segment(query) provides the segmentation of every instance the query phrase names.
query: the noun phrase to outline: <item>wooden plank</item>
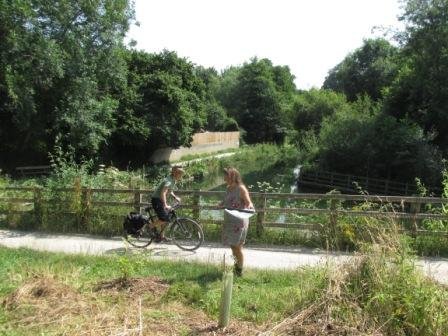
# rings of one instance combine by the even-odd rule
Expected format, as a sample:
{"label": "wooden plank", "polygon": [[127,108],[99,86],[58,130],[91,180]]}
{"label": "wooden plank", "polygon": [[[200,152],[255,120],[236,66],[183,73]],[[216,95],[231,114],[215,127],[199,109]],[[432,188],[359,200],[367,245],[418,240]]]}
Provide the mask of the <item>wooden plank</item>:
{"label": "wooden plank", "polygon": [[287,222],[283,223],[277,222],[265,222],[264,225],[265,228],[282,228],[289,229],[289,228],[293,229],[308,230],[317,231],[321,231],[324,226],[324,225],[317,223],[291,223]]}
{"label": "wooden plank", "polygon": [[319,209],[299,208],[271,208],[271,207],[266,209],[266,212],[271,213],[284,213],[305,214],[327,214],[331,211],[328,209]]}
{"label": "wooden plank", "polygon": [[0,190],[11,191],[25,191],[32,192],[36,189],[44,189],[40,187],[14,187],[8,186],[6,187],[0,187]]}
{"label": "wooden plank", "polygon": [[47,165],[43,166],[35,166],[17,167],[15,168],[17,172],[19,172],[22,176],[33,175],[44,175],[48,174],[52,171],[52,167]]}
{"label": "wooden plank", "polygon": [[422,213],[416,214],[400,212],[394,212],[372,211],[359,211],[341,210],[336,211],[343,215],[360,217],[383,217],[400,218],[415,219],[413,218],[420,219],[429,219],[427,218],[435,219],[439,219],[448,220],[448,216],[443,214],[438,214]]}
{"label": "wooden plank", "polygon": [[[94,207],[95,205],[100,206],[124,206],[122,207],[129,206],[134,206],[134,202],[130,202],[112,201],[91,201],[91,203]],[[141,204],[140,205],[141,207]]]}
{"label": "wooden plank", "polygon": [[33,213],[33,210],[0,210],[0,214],[15,214],[22,215],[28,213]]}
{"label": "wooden plank", "polygon": [[39,165],[37,166],[28,166],[16,167],[16,170],[25,170],[42,169],[50,169],[53,167],[50,165]]}
{"label": "wooden plank", "polygon": [[[300,194],[278,193],[266,193],[266,196],[270,199],[309,200],[326,200],[337,199],[343,201],[367,201],[388,203],[397,202],[403,202],[408,203],[415,202],[419,202],[423,204],[432,204],[437,203],[444,204],[448,204],[448,199],[435,197],[421,197],[399,196],[360,195],[346,194],[318,194],[308,193]],[[102,189],[94,188],[90,191],[101,193],[127,193],[131,194],[137,192],[137,191],[143,194],[152,192],[151,190],[119,189]],[[180,194],[184,195],[221,196],[226,192],[220,191],[198,191],[186,190],[177,192]],[[0,190],[13,191],[33,191],[37,188],[23,187],[1,187]],[[75,192],[75,188],[59,188],[54,190],[55,191]],[[250,195],[254,197],[263,197],[264,193],[251,192]]]}
{"label": "wooden plank", "polygon": [[34,201],[34,199],[32,198],[24,198],[6,197],[0,197],[0,202],[11,203],[33,203]]}
{"label": "wooden plank", "polygon": [[122,194],[122,193],[129,194],[134,194],[135,192],[139,192],[142,194],[149,193],[147,194],[152,193],[152,190],[148,190],[130,189],[118,189],[108,188],[104,189],[100,188],[89,188],[91,192],[103,193]]}
{"label": "wooden plank", "polygon": [[448,237],[448,232],[446,231],[436,231],[424,230],[420,229],[416,231],[417,236],[418,235],[425,235],[423,236],[431,235]]}

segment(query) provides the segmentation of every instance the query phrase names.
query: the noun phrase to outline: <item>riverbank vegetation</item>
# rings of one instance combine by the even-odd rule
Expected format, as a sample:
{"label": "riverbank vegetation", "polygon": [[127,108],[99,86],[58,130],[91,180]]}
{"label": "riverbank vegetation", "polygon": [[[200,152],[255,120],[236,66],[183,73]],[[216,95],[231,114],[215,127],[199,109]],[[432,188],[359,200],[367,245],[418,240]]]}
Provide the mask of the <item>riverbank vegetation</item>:
{"label": "riverbank vegetation", "polygon": [[[448,256],[447,222],[442,216],[447,214],[445,204],[427,203],[419,199],[411,202],[423,202],[419,213],[434,215],[434,217],[417,219],[412,216],[412,209],[416,204],[395,200],[394,203],[374,198],[361,197],[356,201],[347,201],[342,198],[333,200],[316,197],[306,198],[287,197],[294,182],[291,166],[297,154],[294,147],[285,147],[281,150],[275,145],[246,146],[234,155],[220,159],[208,159],[185,164],[186,178],[181,191],[185,207],[180,212],[180,216],[192,216],[202,223],[207,241],[220,241],[220,225],[216,221],[222,219],[222,211],[212,210],[221,200],[222,194],[212,193],[197,198],[190,190],[223,190],[223,167],[230,165],[240,168],[258,210],[265,209],[251,219],[248,241],[250,245],[279,245],[302,246],[343,251],[359,251],[361,247],[357,242],[369,239],[369,231],[386,228],[395,213],[410,215],[397,221],[410,245],[418,255]],[[40,179],[14,180],[4,177],[2,181],[2,187],[21,186],[29,189],[1,189],[0,226],[11,229],[66,233],[82,233],[107,236],[122,235],[122,219],[129,212],[139,207],[140,202],[149,202],[150,191],[168,171],[167,165],[145,171],[135,172],[120,171],[112,167],[107,167],[95,173],[89,172],[88,166],[72,163],[58,157],[54,175]],[[448,174],[444,173],[444,192],[443,197],[447,197]],[[140,195],[133,190],[149,190]],[[263,223],[278,223],[275,228]],[[302,209],[297,213],[289,209]],[[201,210],[193,210],[197,204]],[[275,197],[282,192],[282,198]],[[265,200],[264,193],[270,195]]]}

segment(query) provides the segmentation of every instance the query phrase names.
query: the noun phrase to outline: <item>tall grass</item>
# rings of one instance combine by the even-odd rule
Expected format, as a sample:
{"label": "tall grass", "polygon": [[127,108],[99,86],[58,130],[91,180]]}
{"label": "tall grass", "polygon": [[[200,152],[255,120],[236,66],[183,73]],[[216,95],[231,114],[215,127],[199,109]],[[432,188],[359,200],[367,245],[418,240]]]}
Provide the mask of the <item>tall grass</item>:
{"label": "tall grass", "polygon": [[[359,241],[360,253],[345,264],[329,264],[314,268],[307,268],[288,271],[248,270],[243,277],[235,280],[232,302],[232,317],[239,328],[243,328],[243,322],[253,325],[248,329],[235,330],[235,334],[296,335],[332,335],[443,336],[448,334],[448,289],[426,278],[416,266],[412,251],[405,240],[400,239],[395,221],[391,221],[389,226],[371,232],[370,241]],[[15,335],[63,334],[74,335],[78,332],[100,332],[97,321],[103,319],[107,325],[118,330],[126,313],[129,320],[135,321],[135,290],[141,298],[146,312],[142,317],[146,326],[157,320],[162,329],[174,322],[168,318],[163,325],[164,317],[174,316],[177,324],[181,323],[185,334],[196,334],[188,322],[197,313],[181,310],[179,305],[205,313],[207,318],[200,321],[203,325],[217,320],[221,287],[222,269],[216,265],[154,260],[150,254],[128,254],[105,257],[76,256],[0,248],[0,299],[4,309],[0,311],[0,333]],[[155,293],[150,290],[138,291],[132,284],[143,286],[147,283],[154,287],[161,283],[164,289]],[[82,306],[90,308],[90,313],[78,318],[72,312]],[[65,324],[50,322],[47,317],[56,311]],[[77,300],[68,305],[61,294]],[[111,288],[107,293],[96,292],[97,288]],[[171,310],[175,302],[177,311]],[[103,312],[112,312],[107,317]],[[101,307],[101,311],[91,307]]]}
{"label": "tall grass", "polygon": [[377,230],[371,234],[371,243],[359,242],[362,246],[357,258],[339,267],[330,273],[327,285],[320,298],[304,309],[299,310],[293,317],[285,320],[271,329],[272,334],[285,335],[383,335],[398,336],[440,336],[448,334],[448,289],[424,277],[421,271],[417,269],[413,255],[406,241],[400,239],[395,222],[391,221],[388,229]]}

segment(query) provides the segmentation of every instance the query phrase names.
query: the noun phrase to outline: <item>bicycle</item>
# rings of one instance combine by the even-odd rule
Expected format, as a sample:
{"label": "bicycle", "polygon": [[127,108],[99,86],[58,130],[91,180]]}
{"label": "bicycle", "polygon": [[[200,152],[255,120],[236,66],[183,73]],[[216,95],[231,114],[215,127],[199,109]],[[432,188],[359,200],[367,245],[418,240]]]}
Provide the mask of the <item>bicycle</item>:
{"label": "bicycle", "polygon": [[151,205],[145,208],[146,215],[138,215],[143,225],[135,233],[129,234],[125,229],[124,236],[125,240],[134,247],[140,248],[144,248],[148,246],[163,233],[168,239],[182,250],[193,251],[200,247],[204,240],[204,236],[202,228],[199,223],[189,218],[179,218],[177,215],[175,210],[180,207],[179,203],[172,205],[169,215],[169,220],[159,234],[153,226],[151,229],[150,224],[158,218]]}

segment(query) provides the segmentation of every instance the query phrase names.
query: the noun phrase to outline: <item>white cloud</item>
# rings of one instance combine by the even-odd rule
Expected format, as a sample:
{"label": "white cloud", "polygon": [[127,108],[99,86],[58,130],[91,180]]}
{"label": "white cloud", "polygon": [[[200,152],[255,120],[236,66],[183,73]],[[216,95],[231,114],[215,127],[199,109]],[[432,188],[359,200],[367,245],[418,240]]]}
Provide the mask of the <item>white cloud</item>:
{"label": "white cloud", "polygon": [[296,78],[296,84],[298,88],[320,87],[329,70],[341,61],[348,53],[361,46],[364,38],[374,37],[371,31],[374,26],[399,26],[397,18],[399,11],[398,0],[245,0],[228,0],[224,1],[210,0],[136,0],[136,18],[140,23],[140,27],[133,26],[127,36],[137,41],[137,48],[152,52],[159,52],[165,49],[172,50],[196,64],[221,70],[231,65],[239,65],[253,57],[268,58],[276,65],[288,65]]}

